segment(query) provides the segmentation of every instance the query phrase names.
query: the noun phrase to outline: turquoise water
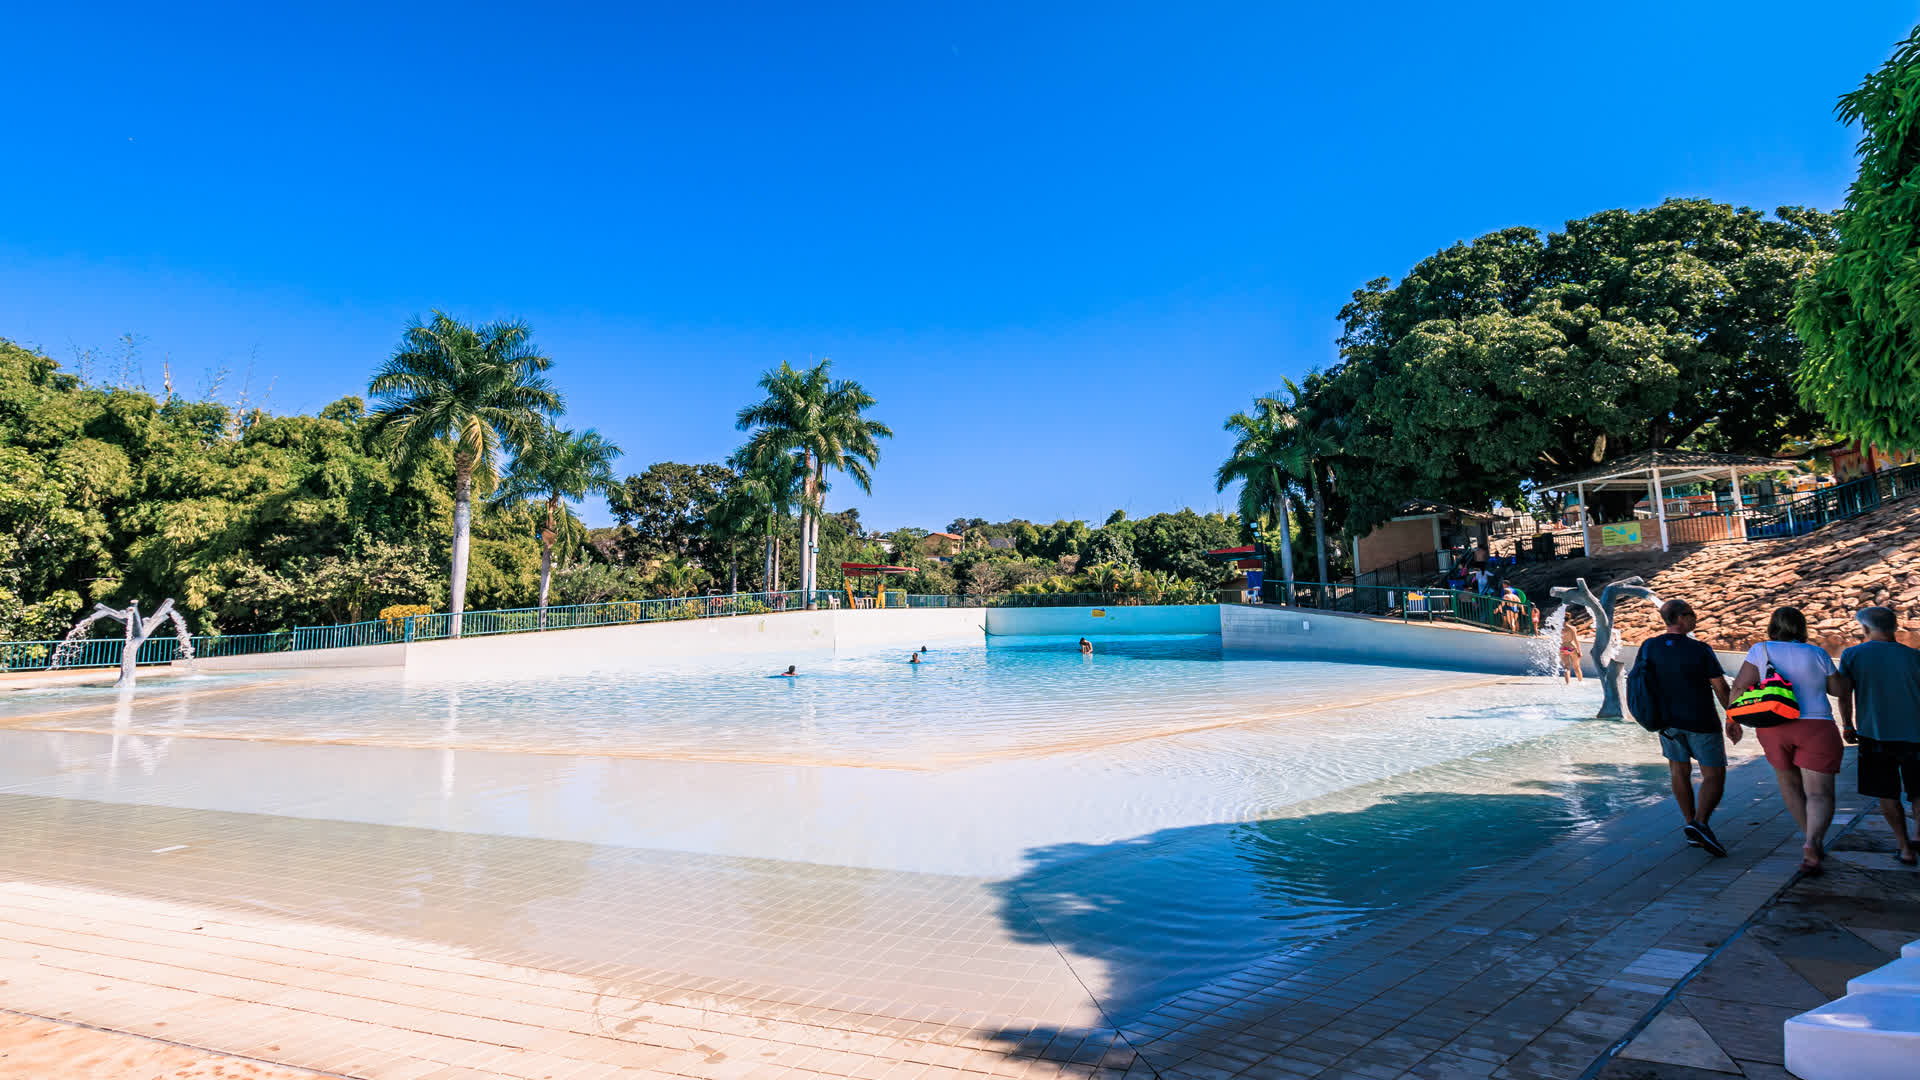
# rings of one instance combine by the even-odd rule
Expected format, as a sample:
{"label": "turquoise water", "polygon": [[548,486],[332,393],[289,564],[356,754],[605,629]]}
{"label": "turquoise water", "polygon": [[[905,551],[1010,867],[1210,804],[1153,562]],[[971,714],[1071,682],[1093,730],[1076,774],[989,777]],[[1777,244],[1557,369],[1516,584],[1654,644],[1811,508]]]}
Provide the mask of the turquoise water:
{"label": "turquoise water", "polygon": [[1215,637],[1111,637],[1082,657],[1073,638],[995,638],[986,646],[936,648],[912,666],[904,649],[847,657],[799,657],[800,679],[770,679],[786,656],[508,679],[417,680],[393,671],[148,680],[130,701],[100,688],[8,694],[0,703],[5,752],[0,789],[69,798],[293,815],[775,861],[796,867],[841,866],[977,880],[1002,900],[1008,928],[1027,927],[1097,973],[1116,1015],[1130,1015],[1286,947],[1363,923],[1663,794],[1664,772],[1651,737],[1631,725],[1591,720],[1597,687],[1416,669],[1226,656]]}

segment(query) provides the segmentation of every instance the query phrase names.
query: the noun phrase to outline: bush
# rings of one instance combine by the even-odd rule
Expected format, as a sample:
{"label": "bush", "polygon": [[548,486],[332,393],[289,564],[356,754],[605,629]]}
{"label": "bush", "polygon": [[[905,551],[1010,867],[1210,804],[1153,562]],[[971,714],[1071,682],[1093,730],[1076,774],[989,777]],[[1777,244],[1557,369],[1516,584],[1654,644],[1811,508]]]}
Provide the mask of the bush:
{"label": "bush", "polygon": [[419,604],[389,605],[379,611],[378,618],[385,623],[388,632],[397,634],[404,632],[406,619],[410,617],[434,614],[432,606]]}

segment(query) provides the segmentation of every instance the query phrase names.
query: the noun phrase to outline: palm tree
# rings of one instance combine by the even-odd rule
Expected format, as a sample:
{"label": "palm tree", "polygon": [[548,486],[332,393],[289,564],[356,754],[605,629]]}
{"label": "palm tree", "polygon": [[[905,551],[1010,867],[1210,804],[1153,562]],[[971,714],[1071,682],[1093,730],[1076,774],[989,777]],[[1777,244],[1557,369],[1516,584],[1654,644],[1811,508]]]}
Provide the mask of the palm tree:
{"label": "palm tree", "polygon": [[579,433],[547,426],[519,452],[491,501],[500,506],[540,506],[543,514],[540,532],[541,562],[538,606],[540,627],[545,628],[553,559],[553,546],[561,528],[576,536],[583,528],[563,501],[583,499],[595,493],[612,499],[619,488],[611,464],[623,452],[591,428]]}
{"label": "palm tree", "polygon": [[778,592],[779,562],[775,522],[807,503],[803,491],[806,470],[803,459],[797,454],[781,447],[772,438],[757,436],[729,458],[729,464],[740,476],[739,489],[745,499],[766,511],[764,592]]}
{"label": "palm tree", "polygon": [[830,379],[831,360],[825,359],[803,372],[785,363],[762,376],[758,384],[767,397],[739,411],[737,422],[740,430],[753,430],[762,451],[781,450],[800,453],[805,465],[801,508],[802,586],[810,599],[817,586],[817,550],[826,474],[829,470],[846,472],[864,492],[871,493],[870,470],[880,456],[877,440],[893,435],[888,425],[865,418],[864,412],[877,402],[857,381]]}
{"label": "palm tree", "polygon": [[653,573],[652,580],[654,587],[668,597],[676,598],[685,597],[710,580],[710,575],[701,568],[676,557],[660,564]]}
{"label": "palm tree", "polygon": [[1253,414],[1235,413],[1225,422],[1224,429],[1236,435],[1232,455],[1216,472],[1216,491],[1223,491],[1234,482],[1240,482],[1239,511],[1244,521],[1255,522],[1265,519],[1277,522],[1283,579],[1290,599],[1294,577],[1292,553],[1290,490],[1305,469],[1293,435],[1299,420],[1287,404],[1274,395],[1257,397]]}
{"label": "palm tree", "polygon": [[371,415],[373,436],[387,444],[402,463],[412,461],[450,439],[454,458],[454,533],[451,563],[451,637],[460,637],[469,557],[472,498],[476,478],[487,489],[495,482],[502,450],[518,453],[563,409],[562,397],[543,375],[552,362],[530,344],[530,329],[522,322],[503,322],[471,327],[437,311],[430,322],[414,321],[405,331],[399,347],[370,382],[369,391],[379,402]]}
{"label": "palm tree", "polygon": [[1338,419],[1314,407],[1308,393],[1292,379],[1283,377],[1283,384],[1292,399],[1288,408],[1297,421],[1290,430],[1297,464],[1303,465],[1310,477],[1316,548],[1320,582],[1331,583],[1325,526],[1326,509],[1322,482],[1329,469],[1329,459],[1340,451]]}

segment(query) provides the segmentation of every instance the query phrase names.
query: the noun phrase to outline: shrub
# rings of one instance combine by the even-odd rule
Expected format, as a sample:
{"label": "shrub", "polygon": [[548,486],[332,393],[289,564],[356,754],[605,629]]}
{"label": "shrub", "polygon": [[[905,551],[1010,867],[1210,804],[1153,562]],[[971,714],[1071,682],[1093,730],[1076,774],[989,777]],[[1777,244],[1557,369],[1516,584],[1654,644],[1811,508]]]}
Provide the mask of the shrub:
{"label": "shrub", "polygon": [[397,634],[404,632],[406,619],[410,617],[432,614],[434,609],[428,605],[414,604],[389,605],[379,611],[378,618],[385,623],[388,632]]}

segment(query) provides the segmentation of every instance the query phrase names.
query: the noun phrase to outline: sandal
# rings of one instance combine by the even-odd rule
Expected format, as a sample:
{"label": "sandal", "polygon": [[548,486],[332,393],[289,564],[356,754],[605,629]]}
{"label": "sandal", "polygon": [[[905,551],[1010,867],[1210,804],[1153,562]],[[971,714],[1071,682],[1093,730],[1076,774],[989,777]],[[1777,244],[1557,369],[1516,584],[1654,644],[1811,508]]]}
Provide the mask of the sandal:
{"label": "sandal", "polygon": [[1912,866],[1920,863],[1920,854],[1912,850],[1907,850],[1909,851],[1896,853],[1896,859],[1901,865]]}

